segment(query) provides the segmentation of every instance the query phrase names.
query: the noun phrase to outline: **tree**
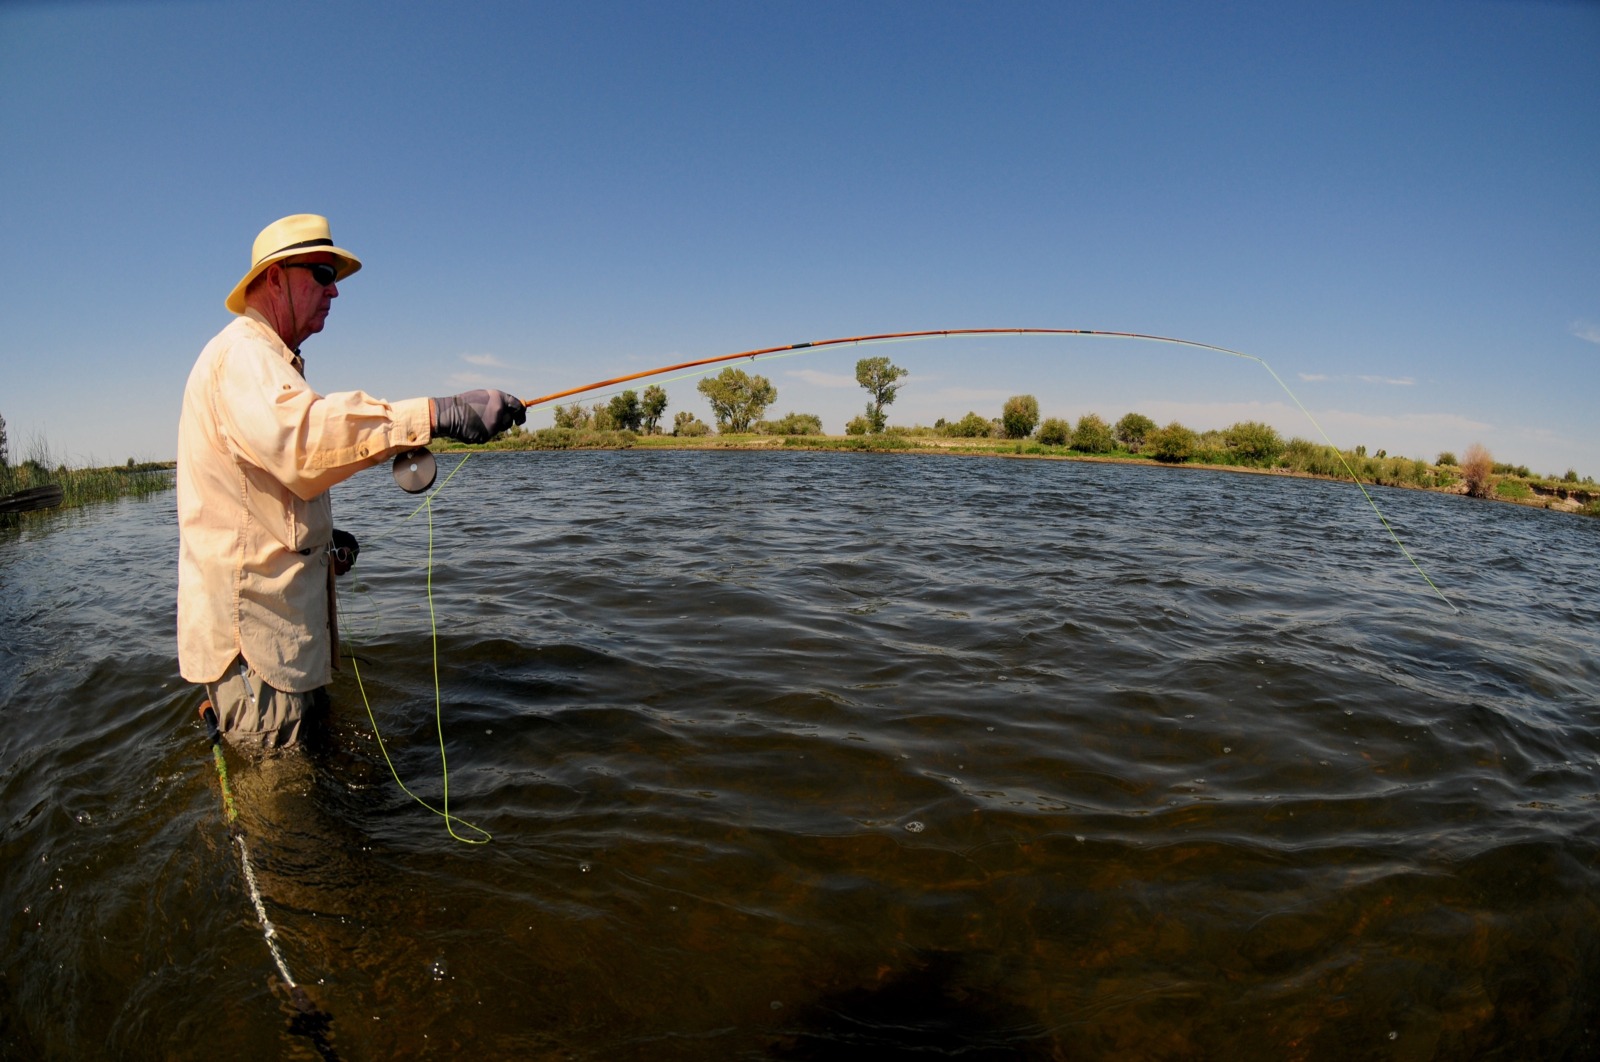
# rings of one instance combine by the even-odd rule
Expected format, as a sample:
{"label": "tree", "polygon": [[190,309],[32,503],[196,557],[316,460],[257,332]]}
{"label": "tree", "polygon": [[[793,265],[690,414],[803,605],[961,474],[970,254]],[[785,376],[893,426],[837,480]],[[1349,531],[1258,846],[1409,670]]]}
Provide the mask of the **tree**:
{"label": "tree", "polygon": [[1007,399],[1003,407],[1001,421],[1005,438],[1021,439],[1030,435],[1039,422],[1039,406],[1036,398],[1031,395],[1019,395]]}
{"label": "tree", "polygon": [[859,359],[856,366],[856,378],[859,384],[868,391],[871,398],[866,408],[866,416],[872,433],[882,433],[886,426],[886,418],[883,408],[894,401],[899,389],[896,381],[908,375],[908,370],[893,365],[887,356]]}
{"label": "tree", "polygon": [[1073,449],[1088,453],[1106,453],[1115,449],[1115,439],[1112,428],[1096,414],[1088,413],[1081,417],[1072,433],[1071,444]]}
{"label": "tree", "polygon": [[656,434],[659,430],[659,424],[668,404],[666,392],[660,386],[652,384],[646,387],[643,393],[641,408],[642,424],[646,434]]}
{"label": "tree", "polygon": [[642,425],[643,415],[638,396],[635,391],[628,389],[612,397],[608,408],[608,412],[615,427],[622,430],[639,431]]}
{"label": "tree", "polygon": [[[1249,462],[1265,464],[1275,460],[1285,451],[1285,444],[1274,428],[1262,422],[1247,421],[1235,423],[1223,431],[1224,443],[1230,452]],[[1385,456],[1380,450],[1379,457]]]}
{"label": "tree", "polygon": [[0,469],[8,467],[9,461],[9,454],[5,423],[3,415],[0,415]]}
{"label": "tree", "polygon": [[1157,429],[1155,422],[1143,414],[1130,412],[1118,421],[1114,430],[1115,437],[1131,452],[1137,453],[1151,433]]}
{"label": "tree", "polygon": [[752,424],[777,397],[777,389],[764,377],[759,375],[752,377],[739,369],[725,368],[722,372],[699,383],[698,389],[709,400],[720,433],[746,433]]}
{"label": "tree", "polygon": [[1460,467],[1470,497],[1487,498],[1492,495],[1494,486],[1494,463],[1488,450],[1479,443],[1473,443],[1464,452]]}

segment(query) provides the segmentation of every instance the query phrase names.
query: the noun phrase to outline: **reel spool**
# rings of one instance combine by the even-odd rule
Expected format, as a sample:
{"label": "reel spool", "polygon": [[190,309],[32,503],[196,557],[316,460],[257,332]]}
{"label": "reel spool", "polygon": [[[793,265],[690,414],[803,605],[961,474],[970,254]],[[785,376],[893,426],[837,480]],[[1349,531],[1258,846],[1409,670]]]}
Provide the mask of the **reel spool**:
{"label": "reel spool", "polygon": [[392,472],[395,481],[406,493],[417,494],[426,491],[432,486],[436,478],[437,466],[433,454],[426,449],[420,448],[401,453],[394,461]]}

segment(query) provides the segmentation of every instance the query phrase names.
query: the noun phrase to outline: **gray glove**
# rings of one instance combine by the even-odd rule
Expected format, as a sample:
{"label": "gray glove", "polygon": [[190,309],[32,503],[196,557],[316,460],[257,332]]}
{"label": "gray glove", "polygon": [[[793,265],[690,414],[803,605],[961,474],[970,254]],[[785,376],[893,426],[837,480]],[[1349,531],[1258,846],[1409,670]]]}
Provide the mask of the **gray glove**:
{"label": "gray glove", "polygon": [[486,442],[515,424],[523,424],[526,419],[526,409],[519,399],[501,391],[480,389],[448,397],[430,399],[433,434],[446,436],[466,443],[475,444]]}

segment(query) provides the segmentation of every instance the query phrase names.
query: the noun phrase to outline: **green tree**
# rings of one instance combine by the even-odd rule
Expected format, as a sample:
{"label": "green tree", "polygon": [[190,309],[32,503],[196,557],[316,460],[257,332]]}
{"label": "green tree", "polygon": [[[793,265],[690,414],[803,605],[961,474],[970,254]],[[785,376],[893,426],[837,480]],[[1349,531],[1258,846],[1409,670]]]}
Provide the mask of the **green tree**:
{"label": "green tree", "polygon": [[664,389],[653,384],[646,387],[643,393],[641,408],[642,424],[646,434],[658,434],[660,421],[668,405],[668,399]]}
{"label": "green tree", "polygon": [[628,389],[612,397],[608,408],[608,412],[615,427],[622,430],[639,431],[642,425],[643,414],[638,395],[635,391]]}
{"label": "green tree", "polygon": [[716,376],[702,380],[697,388],[709,401],[720,432],[727,433],[746,433],[752,424],[777,397],[777,389],[764,377],[759,375],[752,377],[742,371],[729,367]]}
{"label": "green tree", "polygon": [[1066,446],[1071,436],[1071,424],[1065,420],[1058,418],[1046,418],[1040,425],[1038,432],[1038,439],[1042,444],[1052,446]]}
{"label": "green tree", "polygon": [[1002,409],[1001,424],[1005,438],[1022,439],[1031,434],[1039,422],[1039,406],[1036,398],[1031,395],[1018,395],[1007,399]]}
{"label": "green tree", "polygon": [[1194,431],[1175,421],[1148,434],[1145,440],[1145,448],[1158,461],[1169,463],[1180,463],[1192,456],[1199,442],[1199,438]]}
{"label": "green tree", "polygon": [[866,408],[866,416],[872,433],[880,433],[885,430],[886,424],[885,406],[893,402],[899,390],[898,380],[908,375],[908,370],[893,365],[886,356],[859,359],[855,369],[857,382],[867,390],[871,398]]}
{"label": "green tree", "polygon": [[1071,444],[1073,449],[1088,453],[1106,453],[1115,449],[1115,439],[1112,428],[1096,414],[1088,413],[1081,417],[1072,433]]}
{"label": "green tree", "polygon": [[1116,439],[1131,452],[1138,453],[1149,435],[1157,429],[1155,422],[1143,414],[1130,412],[1117,422],[1114,432]]}
{"label": "green tree", "polygon": [[[1223,431],[1224,444],[1231,453],[1251,463],[1265,464],[1276,460],[1285,451],[1285,443],[1275,429],[1265,423],[1253,421],[1236,422]],[[1378,457],[1384,457],[1384,453],[1380,451]]]}
{"label": "green tree", "polygon": [[1455,466],[1458,464],[1457,459],[1454,453],[1450,451],[1444,451],[1439,453],[1435,463],[1440,466]]}

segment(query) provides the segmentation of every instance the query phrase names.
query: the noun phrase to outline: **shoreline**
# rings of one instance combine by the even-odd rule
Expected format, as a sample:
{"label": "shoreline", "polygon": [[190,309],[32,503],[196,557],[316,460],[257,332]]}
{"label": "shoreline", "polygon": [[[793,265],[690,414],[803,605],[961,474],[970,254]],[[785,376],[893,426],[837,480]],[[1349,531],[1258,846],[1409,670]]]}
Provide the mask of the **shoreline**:
{"label": "shoreline", "polygon": [[[608,450],[765,452],[769,451],[935,455],[942,456],[1121,464],[1164,469],[1189,469],[1361,484],[1468,497],[1464,482],[1440,487],[1379,483],[1346,475],[1328,475],[1281,467],[1262,467],[1189,461],[1167,463],[1137,456],[1031,452],[1022,450],[1027,440],[992,440],[988,446],[974,440],[889,436],[903,441],[903,445],[850,444],[850,440],[881,439],[886,436],[757,436],[753,435],[685,437],[667,435],[637,436],[628,442],[562,447],[534,444],[530,435],[477,447],[454,443],[430,448],[439,453],[470,451],[494,452],[575,449]],[[1553,487],[1522,480],[1529,490],[1525,497],[1496,496],[1477,500],[1576,515],[1600,515],[1600,489],[1589,483],[1575,487]],[[818,439],[817,445],[808,445],[806,439]]]}

